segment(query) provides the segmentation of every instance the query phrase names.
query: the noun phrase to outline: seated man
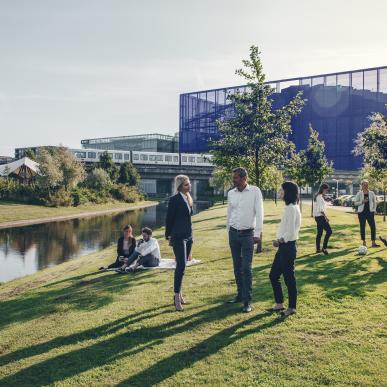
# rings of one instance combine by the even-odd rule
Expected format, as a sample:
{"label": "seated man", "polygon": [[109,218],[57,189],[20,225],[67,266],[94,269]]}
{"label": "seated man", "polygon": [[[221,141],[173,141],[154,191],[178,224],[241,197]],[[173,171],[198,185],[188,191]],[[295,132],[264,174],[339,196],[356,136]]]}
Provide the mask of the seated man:
{"label": "seated man", "polygon": [[160,250],[158,242],[155,238],[152,237],[152,230],[146,226],[142,230],[142,238],[139,242],[133,253],[128,257],[123,266],[116,271],[123,272],[132,272],[136,271],[139,266],[150,267],[155,267],[159,266],[160,258]]}
{"label": "seated man", "polygon": [[123,228],[123,236],[120,237],[117,242],[117,256],[116,261],[106,267],[103,266],[98,269],[103,270],[121,267],[126,259],[134,252],[136,245],[136,240],[133,236],[133,230],[131,225],[125,225]]}

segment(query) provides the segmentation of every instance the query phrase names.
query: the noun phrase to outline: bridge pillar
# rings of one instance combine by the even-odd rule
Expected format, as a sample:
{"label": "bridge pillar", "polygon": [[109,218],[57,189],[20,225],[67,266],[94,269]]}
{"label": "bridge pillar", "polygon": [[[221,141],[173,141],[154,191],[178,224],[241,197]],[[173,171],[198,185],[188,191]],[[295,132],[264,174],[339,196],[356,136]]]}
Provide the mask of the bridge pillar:
{"label": "bridge pillar", "polygon": [[174,179],[172,179],[171,184],[171,196],[175,194],[175,183]]}
{"label": "bridge pillar", "polygon": [[191,195],[193,200],[197,200],[198,186],[198,180],[192,180],[191,183],[192,186],[191,191]]}

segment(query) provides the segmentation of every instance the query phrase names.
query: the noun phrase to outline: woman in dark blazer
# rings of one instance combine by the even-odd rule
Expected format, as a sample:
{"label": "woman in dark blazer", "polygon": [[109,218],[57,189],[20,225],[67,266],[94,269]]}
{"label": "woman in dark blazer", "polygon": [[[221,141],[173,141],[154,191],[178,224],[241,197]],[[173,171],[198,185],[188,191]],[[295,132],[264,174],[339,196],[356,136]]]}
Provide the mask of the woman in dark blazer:
{"label": "woman in dark blazer", "polygon": [[191,218],[193,211],[193,202],[190,194],[191,186],[189,178],[184,175],[179,175],[175,177],[175,190],[177,193],[170,198],[169,201],[166,219],[165,238],[169,240],[174,252],[176,260],[176,267],[174,275],[174,302],[176,311],[183,311],[182,304],[185,304],[181,291],[183,278],[187,261],[190,255],[193,241],[192,238],[192,223]]}
{"label": "woman in dark blazer", "polygon": [[120,237],[117,242],[117,256],[116,261],[106,267],[100,267],[99,271],[100,270],[104,270],[114,268],[118,268],[124,265],[126,259],[133,253],[136,246],[136,240],[133,235],[133,230],[131,225],[125,225],[123,229],[123,236]]}

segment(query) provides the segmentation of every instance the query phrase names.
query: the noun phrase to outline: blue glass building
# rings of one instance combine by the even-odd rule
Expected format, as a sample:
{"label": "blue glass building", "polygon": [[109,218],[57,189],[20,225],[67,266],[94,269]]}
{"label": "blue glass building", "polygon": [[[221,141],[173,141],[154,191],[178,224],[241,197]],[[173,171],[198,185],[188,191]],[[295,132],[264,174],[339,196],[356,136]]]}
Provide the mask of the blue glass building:
{"label": "blue glass building", "polygon": [[[320,133],[320,139],[325,140],[327,157],[334,162],[335,170],[355,170],[361,167],[361,158],[353,156],[354,140],[359,132],[369,125],[368,116],[373,112],[380,112],[385,113],[385,104],[387,104],[387,66],[382,67],[282,80],[266,82],[274,88],[272,96],[274,108],[279,108],[285,104],[301,90],[307,102],[302,111],[292,122],[293,131],[291,138],[299,151],[307,146],[309,122]],[[192,153],[197,152],[207,152],[209,148],[209,140],[219,138],[216,122],[217,119],[226,119],[232,117],[234,113],[234,109],[227,96],[238,91],[245,91],[247,86],[237,86],[180,94],[180,115],[179,134],[180,152]]]}

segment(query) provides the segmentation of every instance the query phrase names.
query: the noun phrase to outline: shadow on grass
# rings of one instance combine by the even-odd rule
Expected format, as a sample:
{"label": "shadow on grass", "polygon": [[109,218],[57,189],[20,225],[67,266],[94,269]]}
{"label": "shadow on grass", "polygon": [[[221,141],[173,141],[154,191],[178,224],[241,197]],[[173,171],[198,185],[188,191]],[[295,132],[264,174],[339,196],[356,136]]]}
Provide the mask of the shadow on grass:
{"label": "shadow on grass", "polygon": [[[231,314],[235,314],[236,310],[231,306],[217,305],[206,310],[181,316],[173,313],[174,320],[165,323],[140,328],[126,329],[130,324],[142,319],[156,317],[164,307],[160,307],[158,311],[147,310],[80,333],[59,338],[8,354],[0,358],[3,364],[46,352],[52,349],[90,339],[113,333],[118,333],[113,337],[99,341],[87,347],[79,348],[32,365],[2,379],[3,385],[46,385],[61,381],[87,371],[116,361],[124,357],[131,356],[161,344],[168,338],[186,331],[200,328],[215,321],[224,319]],[[263,313],[243,320],[207,338],[187,350],[177,352],[124,381],[120,385],[153,385],[169,377],[242,338],[248,335],[268,328],[278,324],[281,320],[275,318],[263,324],[257,325],[238,333],[237,330],[258,321],[269,314]]]}
{"label": "shadow on grass", "polygon": [[[136,276],[122,275],[110,273],[88,279],[84,279],[94,274],[87,274],[69,278],[26,293],[17,298],[0,302],[0,328],[3,328],[9,324],[31,320],[47,314],[54,313],[63,306],[71,309],[88,310],[94,310],[102,307],[110,303],[113,299],[113,295],[125,290],[126,293],[129,288],[139,286],[145,283],[150,286],[159,282],[149,280],[158,274],[149,271],[147,272],[136,273]],[[71,283],[67,286],[56,289],[55,286],[67,282]]]}

